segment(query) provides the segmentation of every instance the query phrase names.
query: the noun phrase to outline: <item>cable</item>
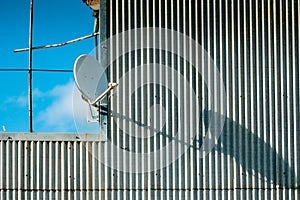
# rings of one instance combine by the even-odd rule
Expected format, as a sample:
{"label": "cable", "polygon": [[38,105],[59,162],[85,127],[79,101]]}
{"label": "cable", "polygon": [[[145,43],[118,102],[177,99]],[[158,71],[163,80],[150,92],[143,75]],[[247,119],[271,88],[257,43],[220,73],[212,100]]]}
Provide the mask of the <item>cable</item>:
{"label": "cable", "polygon": [[[32,47],[32,50],[38,50],[42,49],[55,48],[60,47],[71,44],[77,42],[91,38],[96,36],[100,34],[101,33],[98,32],[82,37],[72,40],[62,43],[59,44],[55,44],[43,46]],[[26,51],[29,51],[30,48],[25,48],[21,49],[17,49],[13,51],[16,53],[22,52]]]}
{"label": "cable", "polygon": [[[53,69],[31,69],[32,72],[50,72],[55,73],[53,72],[66,73],[72,73],[73,71],[74,70],[69,70]],[[29,72],[29,69],[3,69],[0,68],[0,72]]]}

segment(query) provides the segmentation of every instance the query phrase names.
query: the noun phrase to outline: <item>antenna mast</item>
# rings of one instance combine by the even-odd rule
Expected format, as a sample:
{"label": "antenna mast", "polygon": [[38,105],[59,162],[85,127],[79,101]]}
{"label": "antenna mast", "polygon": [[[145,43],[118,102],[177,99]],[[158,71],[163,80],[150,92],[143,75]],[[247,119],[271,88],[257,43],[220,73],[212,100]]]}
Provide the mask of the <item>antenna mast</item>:
{"label": "antenna mast", "polygon": [[33,30],[33,16],[34,0],[30,0],[30,19],[29,36],[29,62],[28,79],[28,95],[29,113],[29,132],[32,133],[33,131],[33,124],[32,107],[32,48]]}

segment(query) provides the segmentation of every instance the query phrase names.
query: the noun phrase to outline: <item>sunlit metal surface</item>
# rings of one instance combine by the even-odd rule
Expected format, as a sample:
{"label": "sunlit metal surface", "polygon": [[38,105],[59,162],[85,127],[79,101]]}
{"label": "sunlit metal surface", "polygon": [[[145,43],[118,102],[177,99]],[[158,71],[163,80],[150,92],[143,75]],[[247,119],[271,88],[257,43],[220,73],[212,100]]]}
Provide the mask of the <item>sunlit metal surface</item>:
{"label": "sunlit metal surface", "polygon": [[[168,166],[148,173],[130,174],[107,167],[96,158],[103,157],[110,163],[123,164],[134,170],[140,163],[128,163],[124,157],[107,148],[106,143],[78,141],[24,141],[2,138],[0,142],[0,199],[19,197],[97,199],[262,199],[299,199],[300,193],[300,143],[300,122],[299,44],[300,2],[296,0],[287,1],[255,0],[216,1],[174,0],[112,0],[105,3],[101,2],[100,16],[102,31],[107,33],[107,38],[127,30],[146,27],[167,28],[187,35],[197,42],[213,59],[223,78],[226,90],[226,122],[220,138],[210,154],[203,158],[199,159],[200,150],[206,131],[208,116],[218,115],[210,110],[210,97],[201,75],[193,74],[193,66],[169,53],[151,49],[135,50],[112,63],[108,72],[109,82],[119,83],[121,77],[131,69],[139,65],[146,64],[145,70],[151,75],[145,77],[138,74],[132,77],[123,93],[133,90],[137,79],[148,79],[152,76],[161,76],[160,71],[152,71],[147,65],[154,61],[160,64],[167,64],[178,71],[191,82],[199,98],[200,120],[197,135],[186,153]],[[108,139],[117,147],[128,152],[148,152],[160,149],[173,140],[168,133],[176,132],[177,126],[176,98],[166,88],[150,86],[141,87],[128,99],[124,99],[111,106],[112,112],[127,113],[123,118],[110,117],[108,129]],[[147,110],[149,106],[160,102],[168,109],[165,114],[167,120],[162,132],[147,139],[136,138],[124,133],[116,124],[120,121],[131,119],[128,123],[132,122],[141,125],[149,120]],[[128,40],[117,40],[112,43],[101,46],[101,56],[107,56],[107,64],[114,55],[132,48],[133,41],[140,40],[151,43],[150,38],[140,38],[138,35]],[[198,63],[202,62],[201,58],[187,52],[191,59]],[[161,40],[161,45],[175,42],[179,33],[171,40]],[[178,83],[175,76],[165,78],[173,83]],[[149,160],[147,164],[160,164],[161,160]],[[205,74],[210,69],[207,65],[201,72]],[[110,102],[118,101],[118,97],[111,96]],[[159,118],[152,118],[157,125],[161,123]],[[190,53],[200,51],[199,49],[190,49]],[[182,40],[181,47],[188,46]],[[191,104],[188,99],[184,99],[187,105]],[[107,39],[101,35],[101,41]],[[156,113],[159,117],[165,113]]]}

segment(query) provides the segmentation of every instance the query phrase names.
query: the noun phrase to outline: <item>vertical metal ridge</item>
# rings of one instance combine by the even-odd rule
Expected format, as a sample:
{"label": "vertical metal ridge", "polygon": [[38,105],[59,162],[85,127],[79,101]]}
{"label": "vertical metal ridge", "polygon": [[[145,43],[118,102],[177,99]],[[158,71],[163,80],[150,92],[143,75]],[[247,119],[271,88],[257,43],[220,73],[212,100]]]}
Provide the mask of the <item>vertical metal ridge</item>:
{"label": "vertical metal ridge", "polygon": [[[293,60],[294,68],[294,73],[296,78],[294,81],[294,105],[295,105],[294,109],[295,117],[294,121],[295,129],[295,133],[294,131],[295,137],[294,143],[295,151],[295,163],[294,167],[296,172],[296,177],[299,177],[300,169],[300,157],[299,153],[300,149],[299,138],[300,134],[300,124],[298,123],[300,116],[300,102],[299,104],[300,95],[299,93],[300,83],[299,79],[300,75],[299,71],[300,65],[300,51],[299,47],[300,35],[300,31],[299,27],[300,21],[300,1],[298,0],[297,3],[293,3],[293,11],[298,14],[293,16],[295,17],[293,25],[294,31],[293,30],[294,36],[294,41],[293,39],[294,44],[293,46],[295,54],[294,54],[293,58],[297,58],[298,57],[298,59]],[[300,191],[296,192],[296,198],[300,198]],[[296,185],[298,187],[300,186],[300,182],[299,178],[296,179],[298,179]],[[297,9],[297,5],[298,3],[298,11]],[[298,19],[297,20],[297,15],[298,15]],[[298,31],[298,36],[297,33],[297,29]],[[297,54],[298,51],[298,55]]]}
{"label": "vertical metal ridge", "polygon": [[[281,0],[233,0],[229,1],[159,0],[115,0],[107,2],[108,16],[107,27],[110,37],[122,32],[133,29],[133,34],[128,38],[121,38],[108,44],[108,58],[111,59],[130,48],[135,50],[121,57],[108,68],[109,82],[116,82],[130,70],[140,65],[146,67],[141,74],[134,73],[124,83],[129,86],[121,92],[126,93],[133,91],[138,83],[137,78],[146,81],[156,79],[163,80],[180,89],[178,99],[165,87],[148,85],[141,88],[127,99],[121,98],[114,111],[128,114],[129,118],[148,124],[152,122],[156,128],[163,125],[162,117],[165,113],[161,110],[153,111],[157,117],[150,119],[150,107],[156,104],[166,107],[166,125],[162,132],[168,134],[157,134],[147,139],[136,138],[118,127],[116,123],[124,119],[110,118],[108,138],[116,147],[139,153],[158,150],[170,143],[180,129],[188,132],[195,128],[195,121],[188,121],[187,118],[194,118],[195,113],[185,111],[192,110],[192,102],[187,96],[192,92],[196,93],[200,111],[199,129],[195,139],[186,153],[168,166],[149,173],[131,174],[110,168],[97,159],[97,156],[103,157],[111,164],[115,164],[122,168],[132,170],[154,166],[162,166],[162,160],[152,159],[140,164],[141,159],[129,164],[123,153],[118,155],[104,144],[96,142],[72,141],[0,141],[0,199],[16,198],[101,199],[153,199],[299,199],[299,150],[300,112],[299,75],[300,0],[285,1]],[[209,114],[205,111],[218,110],[223,114],[227,110],[226,121],[223,132],[212,152],[202,160],[200,150],[208,129]],[[212,59],[219,70],[226,89],[227,107],[210,104],[218,93],[214,90],[211,97],[203,76],[207,77],[215,83],[217,76],[213,72],[210,64],[202,51],[206,52]],[[147,27],[166,28],[174,31],[169,39],[164,33],[156,34],[149,32],[142,36],[134,29]],[[179,149],[184,147],[178,143],[171,147],[171,152],[161,153],[160,158],[172,159],[176,157]],[[168,74],[168,70],[147,67],[153,62],[158,65],[165,65],[178,72],[178,76]],[[193,49],[190,41],[181,40],[180,34],[188,35],[200,45]],[[168,46],[172,52],[179,52],[196,66],[174,54],[161,50]],[[145,46],[154,44],[154,49],[136,50],[140,41]],[[184,84],[179,81],[180,76],[184,77],[193,88],[184,88]],[[179,100],[185,102],[182,116],[178,108]],[[135,126],[126,121],[127,130],[132,130]],[[195,74],[194,68],[199,66],[201,72]],[[183,127],[177,124],[180,120],[184,120]]]}

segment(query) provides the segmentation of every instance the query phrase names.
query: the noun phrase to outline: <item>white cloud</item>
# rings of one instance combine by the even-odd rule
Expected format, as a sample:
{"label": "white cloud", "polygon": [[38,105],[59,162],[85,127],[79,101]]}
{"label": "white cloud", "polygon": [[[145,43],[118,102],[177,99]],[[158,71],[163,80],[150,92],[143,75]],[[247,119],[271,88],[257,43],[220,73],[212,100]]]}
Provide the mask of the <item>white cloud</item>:
{"label": "white cloud", "polygon": [[42,98],[46,96],[46,94],[38,89],[39,88],[35,88],[34,90],[33,88],[33,96],[36,98]]}
{"label": "white cloud", "polygon": [[19,95],[21,96],[16,96],[7,98],[4,102],[5,105],[8,106],[20,108],[26,107],[27,106],[28,98],[26,95]]}
{"label": "white cloud", "polygon": [[44,93],[38,90],[35,90],[37,94],[41,97],[45,96],[50,97],[53,99],[52,103],[43,110],[39,112],[36,119],[39,125],[46,129],[47,132],[57,131],[62,132],[67,132],[74,128],[73,111],[72,100],[74,83],[70,80],[67,84],[63,85],[56,85],[53,89],[49,91]]}
{"label": "white cloud", "polygon": [[[41,91],[38,89],[34,90],[35,103],[36,105],[34,109],[36,113],[38,108],[40,109],[36,116],[34,113],[34,127],[35,131],[40,132],[80,132],[99,133],[99,127],[97,123],[88,123],[87,120],[88,104],[81,99],[81,94],[76,87],[73,81],[71,79],[69,82],[63,85],[57,85],[52,89],[48,91]],[[40,107],[45,104],[45,106],[41,109]]]}

